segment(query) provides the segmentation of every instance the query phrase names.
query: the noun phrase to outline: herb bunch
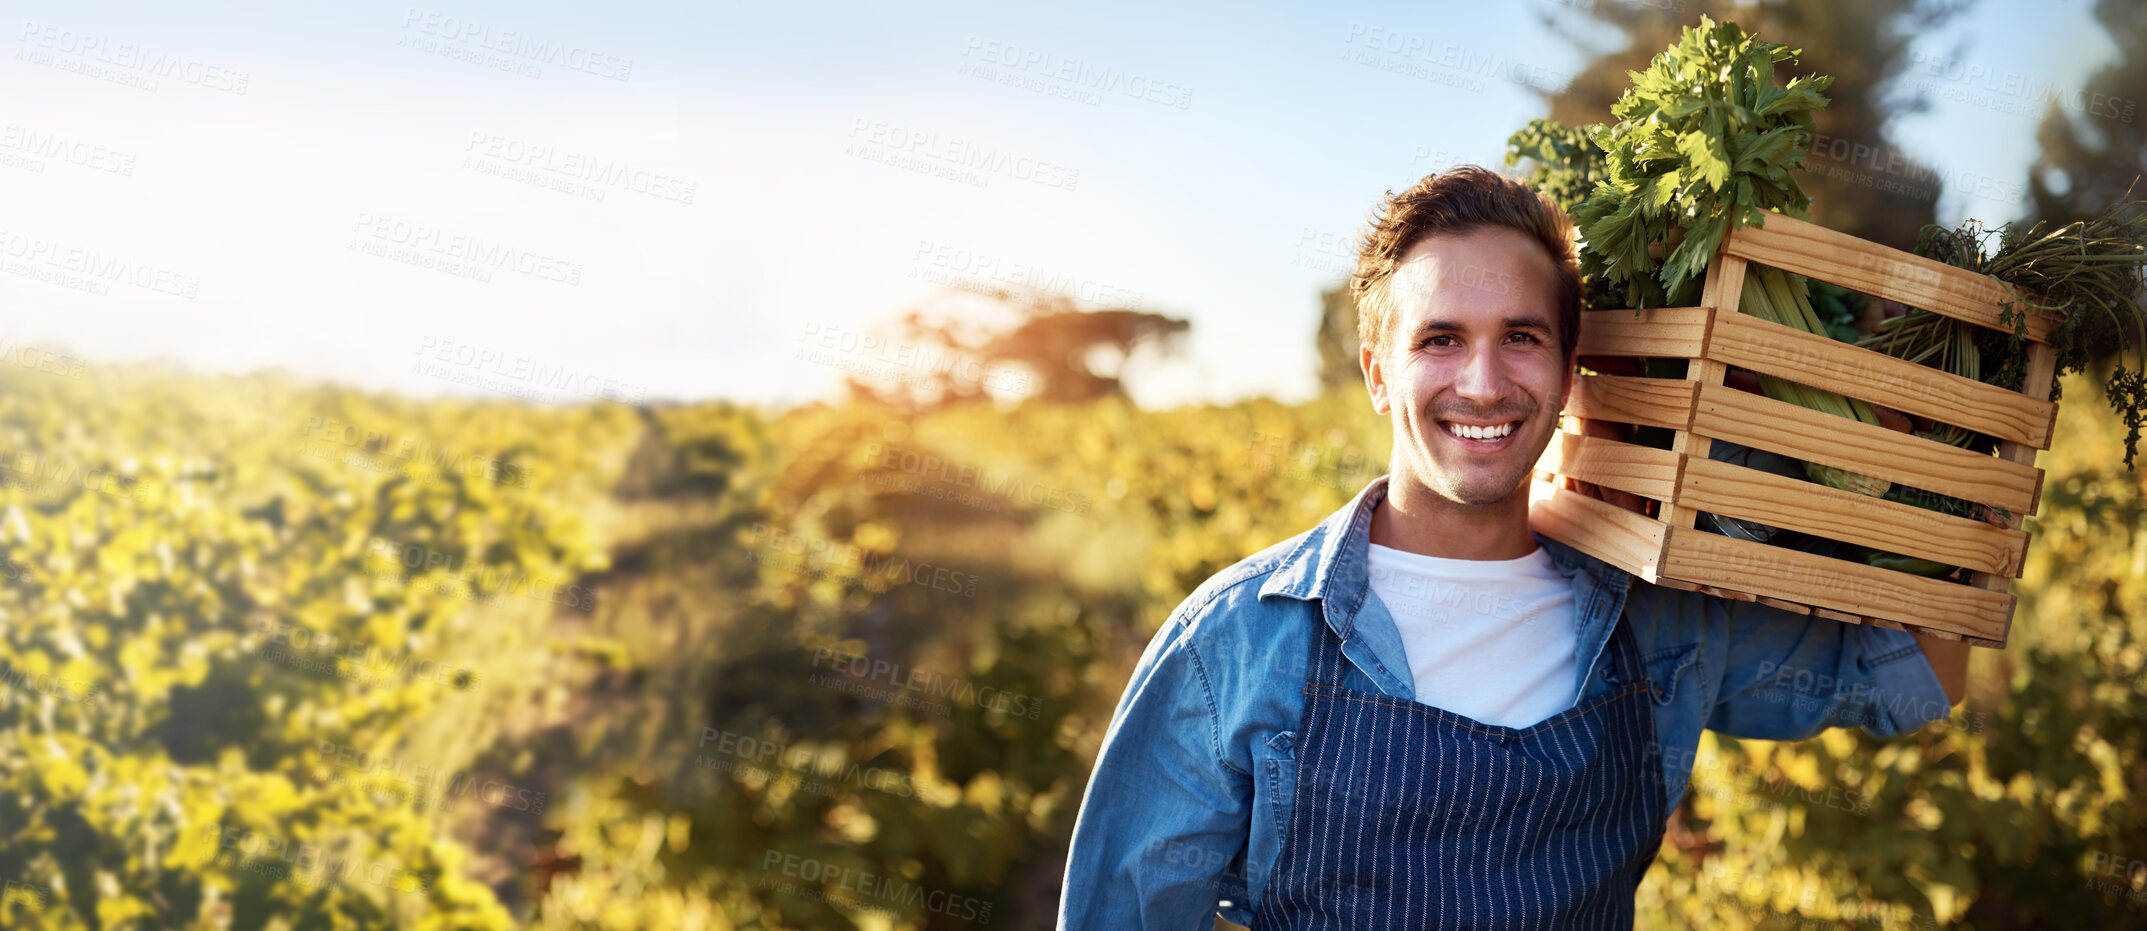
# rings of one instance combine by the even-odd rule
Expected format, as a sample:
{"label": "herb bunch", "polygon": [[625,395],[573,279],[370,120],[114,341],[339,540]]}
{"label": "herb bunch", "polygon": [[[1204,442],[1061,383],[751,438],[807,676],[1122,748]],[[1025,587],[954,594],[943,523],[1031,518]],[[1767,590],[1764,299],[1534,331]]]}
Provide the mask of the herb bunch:
{"label": "herb bunch", "polygon": [[[1795,58],[1796,51],[1746,35],[1737,24],[1702,18],[1700,26],[1685,28],[1679,44],[1655,56],[1645,71],[1628,73],[1634,82],[1612,109],[1619,123],[1595,129],[1594,141],[1604,154],[1604,176],[1575,214],[1588,245],[1582,256],[1589,270],[1626,287],[1630,307],[1693,304],[1701,279],[1725,236],[1734,228],[1762,224],[1764,209],[1802,218],[1811,203],[1794,178],[1815,130],[1812,112],[1827,105],[1828,76],[1802,76],[1776,88],[1775,63]],[[1650,247],[1668,249],[1666,259],[1657,260]]]}
{"label": "herb bunch", "polygon": [[[2007,333],[1919,309],[1884,321],[1856,344],[2016,391],[2023,387],[2027,315],[2050,315],[2060,320],[2048,338],[2056,354],[2056,375],[2085,369],[2090,362],[2114,350],[2119,357],[2103,387],[2111,406],[2126,424],[2125,465],[2132,469],[2147,407],[2147,311],[2140,303],[2143,268],[2147,268],[2147,200],[2117,203],[2098,216],[2052,229],[2043,221],[2022,232],[2010,223],[1992,230],[1971,219],[1956,230],[1929,225],[1919,237],[1916,253],[2000,280],[2016,295],[2003,303],[2002,321],[2013,329]],[[1996,444],[1989,438],[1962,428],[1944,426],[1925,435],[1960,446],[1987,450]],[[2126,367],[2123,352],[2136,348],[2142,351],[2141,368]],[[2052,400],[2060,393],[2053,382]]]}

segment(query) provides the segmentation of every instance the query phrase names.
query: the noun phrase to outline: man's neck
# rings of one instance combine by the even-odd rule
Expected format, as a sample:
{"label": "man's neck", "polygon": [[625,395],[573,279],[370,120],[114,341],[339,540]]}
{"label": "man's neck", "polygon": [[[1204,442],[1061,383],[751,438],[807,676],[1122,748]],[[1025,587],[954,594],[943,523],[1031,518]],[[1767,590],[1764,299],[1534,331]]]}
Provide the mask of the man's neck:
{"label": "man's neck", "polygon": [[1511,560],[1531,555],[1539,546],[1528,529],[1528,495],[1520,489],[1503,501],[1486,505],[1466,505],[1439,496],[1417,484],[1391,478],[1387,496],[1374,511],[1369,541],[1386,547],[1434,557],[1475,560]]}

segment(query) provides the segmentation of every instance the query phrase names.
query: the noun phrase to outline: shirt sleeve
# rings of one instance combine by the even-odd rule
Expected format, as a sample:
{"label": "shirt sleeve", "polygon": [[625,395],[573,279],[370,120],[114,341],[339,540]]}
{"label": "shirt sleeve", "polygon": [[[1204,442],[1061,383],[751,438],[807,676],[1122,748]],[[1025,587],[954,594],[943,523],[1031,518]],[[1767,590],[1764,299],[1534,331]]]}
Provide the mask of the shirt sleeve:
{"label": "shirt sleeve", "polygon": [[1722,644],[1724,675],[1707,727],[1733,737],[1782,740],[1807,739],[1830,727],[1861,727],[1878,738],[1910,733],[1951,714],[1951,705],[1915,638],[1906,632],[1797,614],[1761,604],[1709,597],[1716,643]]}
{"label": "shirt sleeve", "polygon": [[1056,926],[1063,931],[1129,931],[1155,929],[1212,931],[1219,901],[1243,879],[1231,870],[1242,858],[1248,835],[1253,787],[1249,773],[1223,761],[1221,730],[1210,672],[1185,623],[1171,623],[1158,632],[1139,661],[1104,738],[1074,829]]}

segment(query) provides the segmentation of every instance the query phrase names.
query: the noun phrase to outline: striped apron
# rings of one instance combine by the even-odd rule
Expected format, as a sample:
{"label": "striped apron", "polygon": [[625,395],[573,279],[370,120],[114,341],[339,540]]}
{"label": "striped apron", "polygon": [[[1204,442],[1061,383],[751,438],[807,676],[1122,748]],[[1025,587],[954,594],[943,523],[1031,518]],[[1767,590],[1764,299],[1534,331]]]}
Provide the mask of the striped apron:
{"label": "striped apron", "polygon": [[1313,623],[1290,824],[1252,923],[1254,929],[1631,928],[1636,887],[1660,846],[1666,816],[1648,683],[1629,627],[1620,620],[1613,631],[1608,685],[1561,714],[1522,730],[1489,725],[1418,702],[1341,687],[1344,665],[1340,639],[1323,623]]}

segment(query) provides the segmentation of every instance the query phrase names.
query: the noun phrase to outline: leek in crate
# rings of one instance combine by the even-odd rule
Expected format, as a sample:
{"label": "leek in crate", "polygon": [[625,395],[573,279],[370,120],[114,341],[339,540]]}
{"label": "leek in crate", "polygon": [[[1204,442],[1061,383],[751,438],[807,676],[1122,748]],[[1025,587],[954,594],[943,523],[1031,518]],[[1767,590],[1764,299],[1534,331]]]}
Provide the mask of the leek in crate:
{"label": "leek in crate", "polygon": [[[1887,320],[1856,344],[2009,389],[2020,386],[2025,341],[2022,330],[2027,312],[2051,314],[2062,320],[2049,339],[2057,355],[2056,375],[2083,370],[2092,357],[2113,349],[2119,357],[2104,386],[2111,408],[2126,423],[2125,465],[2132,468],[2147,406],[2147,310],[2138,301],[2147,260],[2147,201],[2129,201],[2114,205],[2096,217],[2051,229],[2043,222],[2024,232],[2009,224],[1991,231],[1972,219],[1956,231],[1934,226],[1925,228],[1915,249],[1920,255],[1998,279],[2018,294],[2011,307],[2014,334],[1995,333],[1920,308]],[[1940,425],[1922,435],[1958,446],[1989,450],[1995,441],[1957,427]],[[2129,370],[2122,360],[2124,351],[2135,348],[2143,352],[2141,368]]]}

